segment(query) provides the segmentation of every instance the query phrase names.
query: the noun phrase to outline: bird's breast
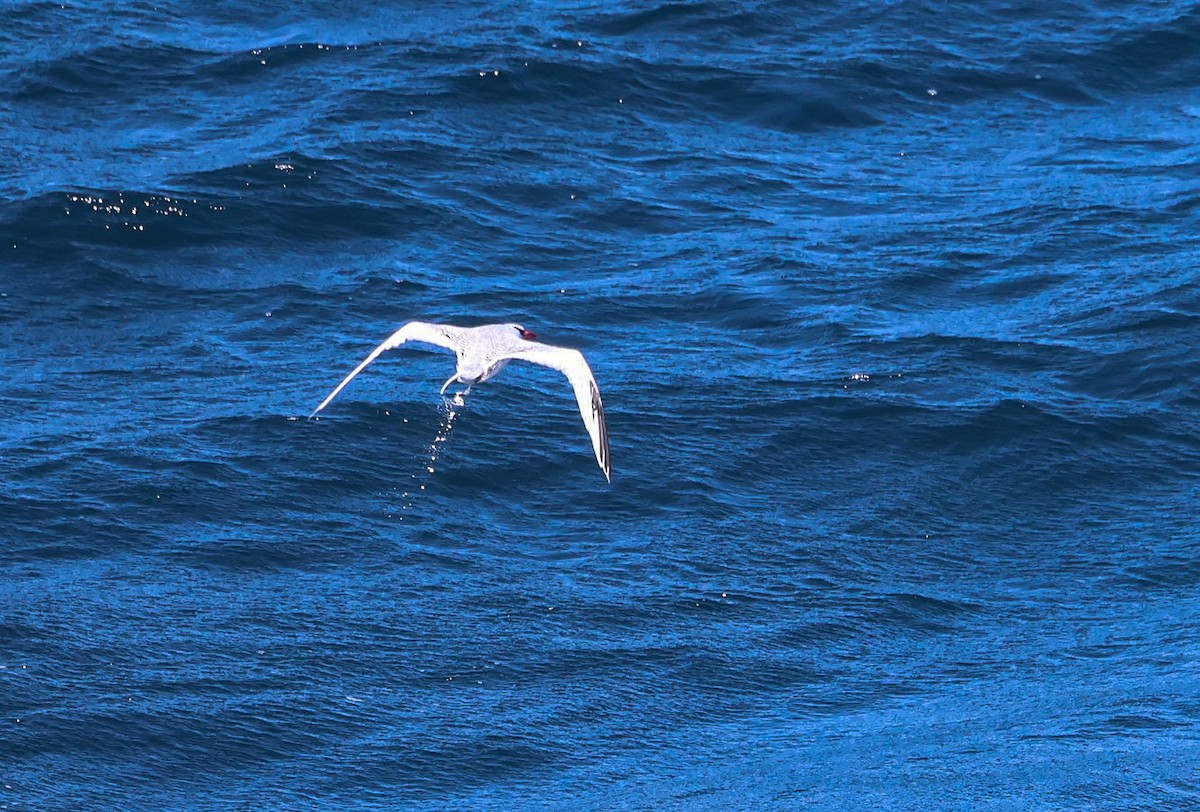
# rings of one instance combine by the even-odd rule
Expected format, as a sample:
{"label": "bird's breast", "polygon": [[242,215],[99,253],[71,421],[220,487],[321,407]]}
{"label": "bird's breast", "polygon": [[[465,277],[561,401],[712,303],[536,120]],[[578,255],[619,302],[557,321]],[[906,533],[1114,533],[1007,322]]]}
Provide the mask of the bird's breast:
{"label": "bird's breast", "polygon": [[481,381],[485,381],[495,377],[507,364],[509,359],[503,359],[493,363],[486,368],[480,379]]}

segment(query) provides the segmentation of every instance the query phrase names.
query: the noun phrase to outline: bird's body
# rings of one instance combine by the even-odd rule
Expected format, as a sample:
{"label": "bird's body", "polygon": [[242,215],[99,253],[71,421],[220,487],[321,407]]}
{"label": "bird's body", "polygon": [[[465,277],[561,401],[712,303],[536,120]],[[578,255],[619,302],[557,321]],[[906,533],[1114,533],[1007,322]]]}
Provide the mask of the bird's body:
{"label": "bird's body", "polygon": [[535,335],[517,324],[493,324],[474,327],[463,327],[414,321],[404,325],[370,353],[326,398],[311,415],[316,415],[360,372],[383,352],[413,341],[440,346],[455,352],[457,359],[456,371],[442,387],[442,394],[454,382],[472,385],[493,379],[512,360],[523,360],[556,369],[566,375],[572,386],[598,462],[608,480],[611,472],[609,445],[603,407],[595,380],[583,355],[577,350],[534,342]]}

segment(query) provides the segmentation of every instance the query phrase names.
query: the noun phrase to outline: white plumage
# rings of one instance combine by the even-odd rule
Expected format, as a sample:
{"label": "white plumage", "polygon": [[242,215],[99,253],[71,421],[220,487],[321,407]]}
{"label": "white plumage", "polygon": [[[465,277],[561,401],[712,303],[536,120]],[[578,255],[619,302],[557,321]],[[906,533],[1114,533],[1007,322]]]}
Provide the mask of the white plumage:
{"label": "white plumage", "polygon": [[323,410],[349,382],[382,353],[411,341],[435,345],[454,351],[457,357],[457,370],[441,388],[443,394],[450,384],[457,382],[471,385],[491,380],[512,360],[523,360],[561,371],[571,383],[598,462],[607,479],[611,481],[610,450],[602,402],[593,374],[583,355],[578,350],[544,344],[533,340],[536,336],[518,324],[495,324],[476,327],[462,327],[413,321],[402,326],[376,348],[323,400],[310,417]]}

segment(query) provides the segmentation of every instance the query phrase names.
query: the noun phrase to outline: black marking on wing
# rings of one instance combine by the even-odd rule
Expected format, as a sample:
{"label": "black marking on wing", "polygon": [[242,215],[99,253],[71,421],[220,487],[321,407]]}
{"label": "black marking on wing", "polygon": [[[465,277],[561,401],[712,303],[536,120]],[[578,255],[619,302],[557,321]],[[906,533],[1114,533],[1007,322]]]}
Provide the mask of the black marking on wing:
{"label": "black marking on wing", "polygon": [[455,352],[456,358],[461,359],[464,352],[464,348],[457,336],[453,334],[442,325],[436,323],[433,328],[449,341],[453,346],[453,351]]}
{"label": "black marking on wing", "polygon": [[599,461],[607,477],[610,475],[611,468],[610,461],[610,449],[603,407],[598,390],[594,382],[589,382],[593,415],[597,420],[599,428],[600,442],[600,450]]}

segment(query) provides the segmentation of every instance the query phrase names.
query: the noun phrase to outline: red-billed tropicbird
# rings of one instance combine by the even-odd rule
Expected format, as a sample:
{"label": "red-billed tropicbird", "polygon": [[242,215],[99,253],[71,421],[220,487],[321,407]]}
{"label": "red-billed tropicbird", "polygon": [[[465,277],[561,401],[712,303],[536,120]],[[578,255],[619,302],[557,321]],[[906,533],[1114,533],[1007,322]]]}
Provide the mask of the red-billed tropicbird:
{"label": "red-billed tropicbird", "polygon": [[442,387],[441,394],[454,382],[470,385],[491,380],[512,360],[523,360],[555,369],[565,374],[573,387],[584,423],[589,433],[597,460],[607,479],[611,481],[610,449],[601,398],[593,374],[582,353],[574,349],[535,342],[536,334],[517,324],[496,324],[468,327],[412,321],[402,326],[368,355],[321,403],[309,417],[315,416],[362,370],[384,352],[412,341],[435,345],[455,351],[457,358],[457,370]]}

